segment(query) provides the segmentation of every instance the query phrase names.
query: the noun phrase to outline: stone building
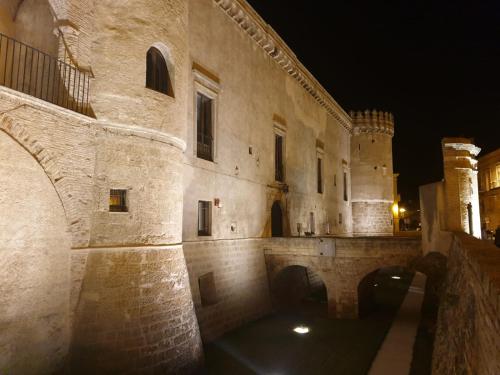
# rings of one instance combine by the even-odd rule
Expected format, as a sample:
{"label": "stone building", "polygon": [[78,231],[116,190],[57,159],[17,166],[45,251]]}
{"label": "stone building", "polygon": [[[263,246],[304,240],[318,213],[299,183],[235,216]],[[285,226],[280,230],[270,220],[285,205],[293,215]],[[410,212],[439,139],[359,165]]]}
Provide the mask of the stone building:
{"label": "stone building", "polygon": [[477,156],[481,149],[474,145],[472,139],[464,138],[443,138],[442,143],[444,177],[442,181],[426,185],[420,187],[420,199],[423,254],[441,249],[446,253],[451,243],[451,232],[464,232],[481,239],[479,204],[479,195],[477,171]]}
{"label": "stone building", "polygon": [[[0,260],[0,372],[30,374],[51,373],[63,368],[77,374],[144,371],[192,372],[200,366],[203,357],[201,339],[210,340],[231,329],[272,310],[262,239],[272,236],[391,235],[393,194],[392,147],[394,120],[390,114],[375,111],[347,114],[297,59],[291,50],[244,0],[134,0],[121,5],[109,0],[3,0],[0,4],[0,247],[3,254]],[[349,311],[355,311],[354,287],[332,294],[332,302],[350,304]]]}
{"label": "stone building", "polygon": [[478,166],[479,194],[481,217],[481,226],[484,231],[488,231],[495,232],[496,228],[500,225],[500,149],[497,150],[482,156],[478,160]]}

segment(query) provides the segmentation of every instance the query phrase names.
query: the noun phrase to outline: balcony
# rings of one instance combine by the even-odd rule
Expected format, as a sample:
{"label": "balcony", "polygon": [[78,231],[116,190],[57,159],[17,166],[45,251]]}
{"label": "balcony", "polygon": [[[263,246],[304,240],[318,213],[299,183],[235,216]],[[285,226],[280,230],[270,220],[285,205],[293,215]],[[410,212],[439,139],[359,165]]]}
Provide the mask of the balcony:
{"label": "balcony", "polygon": [[197,157],[203,159],[210,161],[213,161],[213,138],[209,135],[201,133],[197,133]]}
{"label": "balcony", "polygon": [[84,115],[91,116],[91,111],[89,105],[89,88],[90,78],[89,73],[81,71],[77,67],[60,60],[26,44],[0,33],[0,85],[32,96]]}

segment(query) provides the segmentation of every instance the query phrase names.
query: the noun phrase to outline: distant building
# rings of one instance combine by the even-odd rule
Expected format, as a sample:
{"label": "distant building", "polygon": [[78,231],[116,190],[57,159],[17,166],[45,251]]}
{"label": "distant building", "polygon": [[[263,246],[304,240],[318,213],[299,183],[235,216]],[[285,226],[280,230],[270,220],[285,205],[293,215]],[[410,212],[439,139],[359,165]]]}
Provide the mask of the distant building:
{"label": "distant building", "polygon": [[477,162],[476,158],[480,151],[478,147],[474,145],[472,139],[464,138],[443,138],[442,145],[444,172],[444,179],[439,182],[425,185],[420,187],[420,201],[422,232],[422,243],[424,254],[433,251],[438,248],[448,249],[451,244],[452,232],[464,232],[479,238],[481,237],[481,229],[479,209],[479,200],[477,176]]}
{"label": "distant building", "polygon": [[479,194],[481,217],[481,226],[484,231],[490,231],[494,232],[496,228],[500,225],[500,148],[479,158],[478,163]]}

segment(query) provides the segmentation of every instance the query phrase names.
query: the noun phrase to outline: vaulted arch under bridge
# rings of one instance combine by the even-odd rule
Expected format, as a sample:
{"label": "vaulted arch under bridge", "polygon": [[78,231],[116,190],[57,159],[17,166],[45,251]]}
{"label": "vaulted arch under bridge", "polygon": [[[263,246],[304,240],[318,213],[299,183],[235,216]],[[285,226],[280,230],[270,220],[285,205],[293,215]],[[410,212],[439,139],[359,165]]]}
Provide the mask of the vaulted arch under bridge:
{"label": "vaulted arch under bridge", "polygon": [[[325,237],[323,238],[271,238],[265,245],[265,259],[271,291],[275,307],[283,306],[279,302],[279,296],[283,297],[283,293],[276,295],[280,288],[281,279],[285,273],[291,273],[294,268],[297,276],[302,269],[302,282],[298,285],[307,285],[307,279],[304,272],[314,274],[321,280],[326,291],[327,315],[331,317],[342,318],[357,318],[359,314],[359,298],[365,295],[358,290],[359,284],[363,285],[363,280],[370,274],[374,275],[379,269],[384,269],[388,267],[401,267],[410,271],[418,271],[431,276],[433,280],[439,277],[440,272],[445,268],[446,258],[440,254],[429,254],[423,258],[420,238],[414,237],[369,237],[341,238]],[[294,283],[298,283],[301,278],[289,276]]]}

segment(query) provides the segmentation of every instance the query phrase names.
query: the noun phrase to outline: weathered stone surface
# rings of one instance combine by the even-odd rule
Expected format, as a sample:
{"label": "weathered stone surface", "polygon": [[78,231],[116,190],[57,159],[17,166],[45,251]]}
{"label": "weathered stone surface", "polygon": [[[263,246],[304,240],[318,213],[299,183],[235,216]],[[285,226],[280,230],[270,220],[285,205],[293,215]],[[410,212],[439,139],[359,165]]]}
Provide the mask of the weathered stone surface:
{"label": "weathered stone surface", "polygon": [[202,355],[202,348],[188,280],[187,270],[181,246],[168,247],[107,249],[85,251],[82,255],[86,257],[85,272],[80,289],[79,300],[76,309],[71,354],[71,373],[144,373],[148,372],[177,373],[190,373],[199,368]]}
{"label": "weathered stone surface", "polygon": [[[205,341],[210,341],[228,331],[271,312],[271,307],[267,275],[262,246],[262,240],[229,240],[223,241],[184,242],[184,250],[196,312],[202,337]],[[199,288],[199,277],[209,272],[214,272],[215,285],[217,302],[213,305],[202,306]]]}
{"label": "weathered stone surface", "polygon": [[500,254],[496,248],[484,241],[480,241],[466,235],[456,233],[454,237],[448,260],[448,272],[439,310],[437,330],[433,356],[433,375],[468,374],[491,375],[500,373],[500,313],[500,284],[499,280]]}
{"label": "weathered stone surface", "polygon": [[68,310],[69,306],[69,251],[71,243],[67,229],[65,212],[57,193],[43,169],[30,154],[4,132],[0,131],[0,323],[0,373],[11,374],[34,374],[51,373],[60,369],[63,365],[70,339]]}

